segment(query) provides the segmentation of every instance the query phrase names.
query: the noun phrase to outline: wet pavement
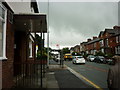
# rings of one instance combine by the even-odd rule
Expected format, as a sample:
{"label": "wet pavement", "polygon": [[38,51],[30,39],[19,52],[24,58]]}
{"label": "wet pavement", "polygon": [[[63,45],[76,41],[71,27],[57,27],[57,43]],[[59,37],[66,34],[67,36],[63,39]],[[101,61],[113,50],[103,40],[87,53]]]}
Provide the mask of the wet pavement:
{"label": "wet pavement", "polygon": [[[53,60],[52,62],[54,62],[53,66],[52,63],[51,63],[49,67],[49,71],[47,72],[51,73],[52,76],[48,78],[50,79],[48,80],[50,80],[51,77],[51,80],[53,81],[49,81],[47,81],[52,83],[50,87],[51,88],[55,88],[57,85],[57,88],[62,89],[66,88],[71,89],[81,89],[79,88],[84,89],[86,88],[87,90],[88,88],[93,90],[93,89],[97,90],[95,88],[89,85],[84,82],[79,78],[71,72],[70,72],[66,66],[64,64],[64,66],[62,69],[60,65],[55,65],[55,63]],[[53,79],[52,75],[53,76],[55,77]],[[52,82],[55,81],[54,83]],[[52,86],[54,87],[51,87]]]}
{"label": "wet pavement", "polygon": [[[91,86],[84,82],[70,71],[67,66],[64,65],[63,67],[53,60],[51,60],[50,63],[49,68],[47,68],[45,75],[45,76],[42,81],[43,81],[43,88],[49,90],[58,89],[56,90],[67,89],[65,88],[72,89],[88,89],[88,88],[93,90],[93,89],[97,90],[95,88]],[[26,85],[24,84],[25,87],[21,87],[24,88],[30,88],[34,90],[35,89],[43,89],[39,86],[41,85],[40,81],[40,72],[36,75],[39,76],[39,78],[35,79],[34,77],[33,80],[34,78],[33,82],[30,81],[29,78],[24,79],[26,80],[26,84],[33,83],[31,84],[33,85],[29,84],[31,85]]]}
{"label": "wet pavement", "polygon": [[66,69],[62,69],[64,70],[56,70],[55,73],[56,80],[58,81],[59,88],[94,88],[86,84],[81,80],[73,74],[68,70]]}

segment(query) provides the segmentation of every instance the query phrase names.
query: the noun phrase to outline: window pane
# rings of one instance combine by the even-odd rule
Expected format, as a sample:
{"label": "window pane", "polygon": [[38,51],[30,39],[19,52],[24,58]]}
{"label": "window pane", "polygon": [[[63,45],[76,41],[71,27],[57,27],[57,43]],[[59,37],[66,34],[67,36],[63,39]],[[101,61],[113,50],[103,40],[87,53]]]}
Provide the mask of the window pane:
{"label": "window pane", "polygon": [[29,41],[29,57],[32,57],[32,41]]}
{"label": "window pane", "polygon": [[3,34],[2,29],[3,31],[3,25],[1,20],[0,22],[0,57],[3,56]]}
{"label": "window pane", "polygon": [[1,16],[4,20],[5,16],[5,11],[0,5],[0,18]]}

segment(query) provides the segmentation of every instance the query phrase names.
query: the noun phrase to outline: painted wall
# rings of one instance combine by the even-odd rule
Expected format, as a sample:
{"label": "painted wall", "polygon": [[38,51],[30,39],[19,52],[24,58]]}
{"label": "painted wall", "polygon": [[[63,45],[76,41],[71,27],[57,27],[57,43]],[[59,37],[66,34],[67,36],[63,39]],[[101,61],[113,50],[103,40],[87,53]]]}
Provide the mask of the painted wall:
{"label": "painted wall", "polygon": [[[10,7],[14,12],[16,14],[20,14],[23,13],[21,14],[26,13],[33,13],[31,10],[31,4],[30,3],[32,2],[24,2],[20,1],[22,2],[7,2]],[[5,0],[8,1],[10,0]]]}

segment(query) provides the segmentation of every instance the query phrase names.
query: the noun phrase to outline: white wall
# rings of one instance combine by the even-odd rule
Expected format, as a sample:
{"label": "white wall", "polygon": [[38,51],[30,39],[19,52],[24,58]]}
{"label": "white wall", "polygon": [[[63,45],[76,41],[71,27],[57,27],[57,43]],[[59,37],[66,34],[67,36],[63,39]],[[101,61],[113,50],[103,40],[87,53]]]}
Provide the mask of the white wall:
{"label": "white wall", "polygon": [[18,2],[9,2],[9,0],[5,0],[13,11],[14,11],[15,14],[26,13],[31,13],[31,9],[30,2],[22,2],[24,1]]}

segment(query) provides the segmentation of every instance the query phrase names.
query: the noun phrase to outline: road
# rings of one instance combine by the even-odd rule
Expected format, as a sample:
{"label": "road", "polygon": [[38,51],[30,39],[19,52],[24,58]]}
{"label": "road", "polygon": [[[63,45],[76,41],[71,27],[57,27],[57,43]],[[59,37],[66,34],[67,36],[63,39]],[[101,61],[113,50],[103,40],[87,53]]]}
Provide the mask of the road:
{"label": "road", "polygon": [[109,67],[111,67],[111,65],[103,64],[96,63],[92,62],[86,62],[86,64],[81,64],[75,65],[77,64],[72,64],[72,62],[70,61],[64,61],[65,66],[66,65],[75,71],[83,76],[88,80],[92,82],[94,84],[100,87],[101,88],[107,88],[107,75]]}

